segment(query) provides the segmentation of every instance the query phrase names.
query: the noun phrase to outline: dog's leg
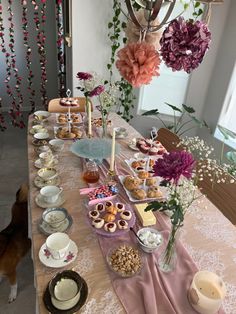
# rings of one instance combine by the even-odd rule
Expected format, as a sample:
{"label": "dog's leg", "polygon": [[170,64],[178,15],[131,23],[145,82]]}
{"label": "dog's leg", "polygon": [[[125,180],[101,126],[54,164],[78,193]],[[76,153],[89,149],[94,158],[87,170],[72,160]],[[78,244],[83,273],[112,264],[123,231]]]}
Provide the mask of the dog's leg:
{"label": "dog's leg", "polygon": [[8,275],[8,277],[11,287],[11,289],[8,301],[9,303],[13,302],[16,298],[17,294],[17,288],[16,275],[16,271],[15,271]]}

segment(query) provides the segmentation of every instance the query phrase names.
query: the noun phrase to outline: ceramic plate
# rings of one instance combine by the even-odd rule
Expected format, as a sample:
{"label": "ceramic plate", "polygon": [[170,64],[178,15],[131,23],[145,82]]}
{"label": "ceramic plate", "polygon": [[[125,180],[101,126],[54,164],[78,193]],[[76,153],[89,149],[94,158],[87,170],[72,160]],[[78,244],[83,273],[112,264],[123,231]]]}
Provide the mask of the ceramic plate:
{"label": "ceramic plate", "polygon": [[68,214],[68,216],[65,220],[60,227],[56,228],[52,228],[45,222],[41,219],[39,222],[38,227],[40,231],[41,232],[46,235],[49,235],[56,232],[66,232],[71,226],[73,222],[73,221],[72,217]]}
{"label": "ceramic plate", "polygon": [[[162,193],[162,197],[158,198],[145,198],[140,200],[138,199],[133,198],[131,192],[125,188],[124,184],[123,183],[126,176],[118,176],[119,179],[128,197],[131,202],[142,202],[154,200],[159,199],[157,200],[162,200],[167,198],[167,188],[162,186],[159,186],[159,188]],[[147,186],[142,187],[142,185],[140,185],[140,188],[142,188],[146,191],[147,191],[149,187]],[[159,181],[160,183],[160,180]]]}
{"label": "ceramic plate", "polygon": [[[56,139],[69,140],[76,140],[81,139],[84,135],[84,131],[82,127],[76,126],[71,126],[71,128],[76,128],[77,131],[79,131],[79,134],[75,135],[75,137],[73,138],[62,137],[61,135],[61,138],[59,134],[60,130],[61,130],[65,128],[68,130],[69,129],[65,126],[63,127],[54,127],[54,135]],[[71,133],[73,133],[72,131]]]}
{"label": "ceramic plate", "polygon": [[50,313],[55,314],[71,314],[75,313],[85,304],[88,294],[88,288],[86,283],[84,279],[82,278],[81,277],[82,285],[81,292],[81,296],[77,304],[70,309],[64,310],[57,309],[52,303],[51,298],[51,296],[49,290],[49,284],[44,292],[43,299],[45,306]]}
{"label": "ceramic plate", "polygon": [[58,164],[58,161],[55,157],[47,166],[43,165],[42,164],[40,159],[37,159],[34,164],[36,168],[40,169],[46,167],[53,167]]}
{"label": "ceramic plate", "polygon": [[40,131],[33,128],[31,128],[29,132],[31,135],[35,135],[37,133],[48,133],[48,130],[45,128],[41,128]]}
{"label": "ceramic plate", "polygon": [[35,199],[36,203],[39,207],[45,208],[58,207],[62,205],[65,201],[65,199],[63,193],[61,193],[58,198],[58,200],[54,203],[48,203],[44,201],[42,196],[40,195],[42,194],[38,194]]}
{"label": "ceramic plate", "polygon": [[36,176],[34,180],[34,183],[36,187],[41,188],[45,186],[52,185],[59,186],[60,184],[60,179],[58,175],[57,177],[47,181],[44,180],[38,176]]}
{"label": "ceramic plate", "polygon": [[71,240],[70,243],[68,250],[64,258],[59,260],[54,259],[49,252],[46,247],[46,243],[43,244],[40,249],[39,254],[39,258],[40,260],[45,266],[54,268],[58,268],[63,267],[73,262],[76,258],[78,250],[77,246],[75,242]]}

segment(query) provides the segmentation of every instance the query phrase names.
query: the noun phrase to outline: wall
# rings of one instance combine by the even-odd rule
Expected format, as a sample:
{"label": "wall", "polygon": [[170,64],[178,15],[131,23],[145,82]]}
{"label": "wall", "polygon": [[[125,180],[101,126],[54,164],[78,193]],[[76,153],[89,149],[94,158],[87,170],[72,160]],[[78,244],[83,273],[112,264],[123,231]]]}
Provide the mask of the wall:
{"label": "wall", "polygon": [[[57,65],[56,58],[57,54],[56,47],[56,34],[55,11],[54,1],[47,1],[47,8],[46,15],[47,17],[45,30],[46,34],[47,76],[48,80],[47,87],[47,91],[48,99],[55,98],[57,95]],[[22,10],[21,1],[13,1],[14,22],[15,26],[15,36],[16,58],[16,62],[19,74],[23,78],[22,85],[22,91],[24,98],[23,110],[29,110],[29,104],[27,86],[27,73],[25,57],[25,48],[23,44],[22,23],[21,25]],[[37,49],[35,25],[33,19],[33,14],[34,10],[32,5],[28,2],[28,13],[29,23],[28,27],[30,39],[30,43],[32,50],[32,68],[35,74],[34,83],[34,87],[36,91],[36,104],[37,108],[41,108],[41,96],[39,92],[40,88],[40,74],[41,74],[38,54]],[[5,90],[5,86],[4,82],[6,73],[5,57],[0,51],[0,98],[1,96],[4,111],[9,110],[9,100]],[[8,34],[8,23],[7,19],[8,17],[7,8],[8,2],[7,0],[3,0],[2,4],[4,12],[4,21],[5,33]],[[14,79],[12,83],[14,86]]]}

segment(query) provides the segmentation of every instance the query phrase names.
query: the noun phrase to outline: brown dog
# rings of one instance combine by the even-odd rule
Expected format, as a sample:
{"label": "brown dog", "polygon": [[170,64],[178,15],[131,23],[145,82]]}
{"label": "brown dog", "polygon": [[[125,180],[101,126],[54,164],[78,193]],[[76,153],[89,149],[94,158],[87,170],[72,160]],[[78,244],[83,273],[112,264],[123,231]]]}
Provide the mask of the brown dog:
{"label": "brown dog", "polygon": [[9,225],[5,229],[0,232],[0,277],[4,276],[8,277],[11,286],[11,290],[8,301],[10,302],[15,301],[17,294],[16,268],[19,262],[22,258],[27,252],[30,248],[31,242],[28,238],[28,221],[27,208],[28,186],[23,184],[16,194],[16,201],[12,208],[12,219]]}

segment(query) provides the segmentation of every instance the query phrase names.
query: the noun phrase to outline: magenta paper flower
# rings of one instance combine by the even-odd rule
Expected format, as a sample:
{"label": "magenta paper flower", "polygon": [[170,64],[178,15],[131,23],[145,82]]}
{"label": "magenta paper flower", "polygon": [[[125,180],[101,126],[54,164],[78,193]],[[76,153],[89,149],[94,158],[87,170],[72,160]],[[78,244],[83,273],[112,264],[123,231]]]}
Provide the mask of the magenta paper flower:
{"label": "magenta paper flower", "polygon": [[184,151],[175,151],[173,152],[163,154],[163,158],[158,159],[153,167],[156,176],[158,176],[162,177],[166,180],[168,181],[172,181],[172,179],[177,186],[179,180],[182,175],[188,179],[192,178],[192,172],[195,166],[196,162],[194,159],[192,154],[188,152]]}
{"label": "magenta paper flower", "polygon": [[89,80],[93,78],[92,74],[85,72],[78,72],[77,74],[77,78],[79,78],[79,80]]}
{"label": "magenta paper flower", "polygon": [[172,68],[173,71],[178,71],[183,70],[189,74],[193,69],[197,68],[202,61],[205,54],[209,47],[211,39],[211,34],[209,30],[207,25],[203,22],[198,20],[194,22],[190,20],[186,21],[183,17],[179,17],[179,18],[172,21],[165,30],[160,41],[161,48],[160,53],[163,60],[168,67]]}
{"label": "magenta paper flower", "polygon": [[91,91],[90,91],[88,95],[89,97],[98,96],[103,92],[104,92],[105,88],[103,85],[99,85],[96,87]]}

